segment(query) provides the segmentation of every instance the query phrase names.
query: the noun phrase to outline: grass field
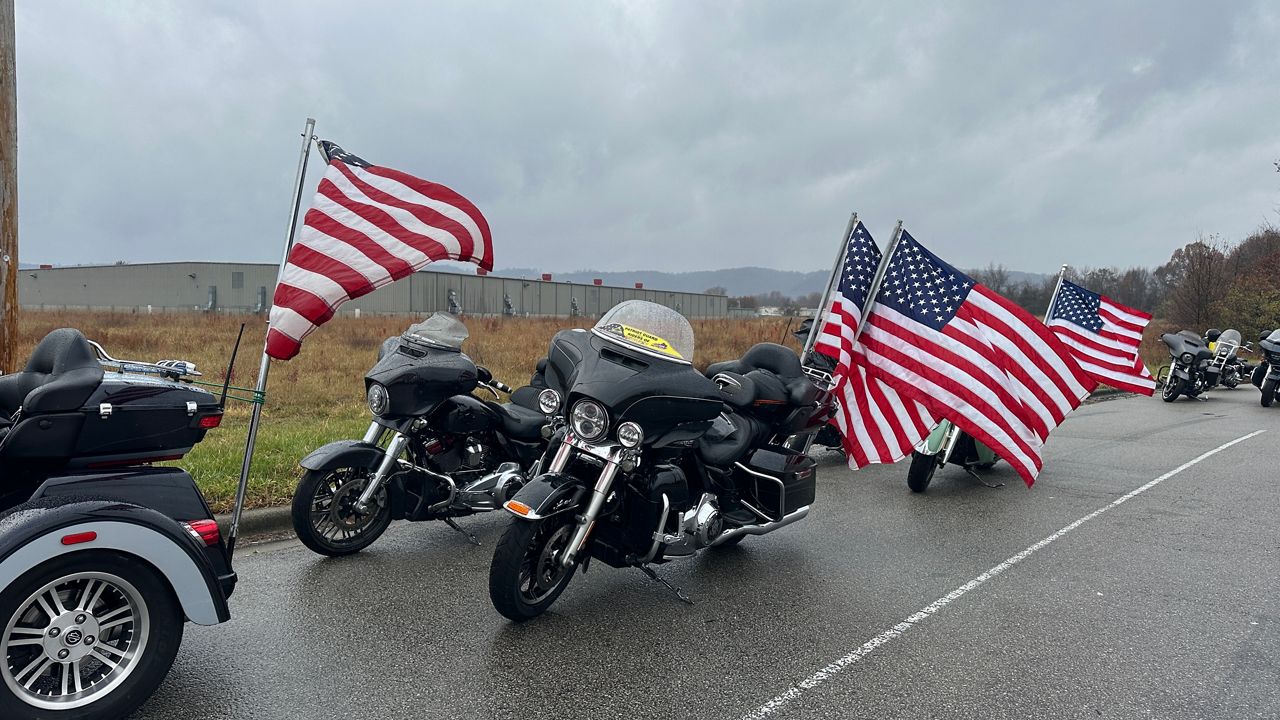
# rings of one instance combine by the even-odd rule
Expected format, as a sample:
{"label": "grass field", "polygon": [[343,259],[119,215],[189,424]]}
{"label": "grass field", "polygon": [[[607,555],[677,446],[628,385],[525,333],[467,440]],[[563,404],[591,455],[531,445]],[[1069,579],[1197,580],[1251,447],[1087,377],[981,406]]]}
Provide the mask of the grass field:
{"label": "grass field", "polygon": [[[363,398],[363,376],[375,360],[377,346],[387,337],[400,334],[414,318],[406,316],[348,317],[335,318],[307,339],[299,356],[290,361],[273,363],[248,496],[251,507],[288,503],[298,476],[297,461],[311,450],[332,440],[361,437],[370,420]],[[187,314],[157,315],[79,311],[24,311],[20,317],[19,357],[26,358],[36,343],[52,329],[73,326],[104,346],[114,357],[140,360],[183,359],[195,362],[207,381],[221,383],[239,324],[248,323],[231,384],[252,387],[256,378],[265,327],[263,319],[250,316]],[[526,383],[557,329],[590,326],[588,320],[496,318],[465,318],[471,336],[463,348],[476,362],[489,368],[495,377],[516,388]],[[238,477],[250,409],[247,403],[230,403],[222,427],[213,431],[179,464],[192,473],[216,512],[230,508]],[[799,321],[779,318],[693,320],[697,343],[695,362],[702,369],[709,363],[735,357],[759,341],[785,342],[797,348],[786,330]]]}

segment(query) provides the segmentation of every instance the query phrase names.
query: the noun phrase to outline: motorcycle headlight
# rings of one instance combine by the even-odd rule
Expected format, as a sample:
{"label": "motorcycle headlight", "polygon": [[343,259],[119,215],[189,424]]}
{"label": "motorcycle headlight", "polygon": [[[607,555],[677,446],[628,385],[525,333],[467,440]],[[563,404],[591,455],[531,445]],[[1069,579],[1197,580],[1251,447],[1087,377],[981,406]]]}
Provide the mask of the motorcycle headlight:
{"label": "motorcycle headlight", "polygon": [[1190,353],[1183,353],[1180,358],[1180,361],[1184,363],[1191,363],[1194,359],[1194,355]]}
{"label": "motorcycle headlight", "polygon": [[643,440],[644,435],[642,429],[638,424],[628,421],[619,425],[617,431],[618,442],[625,447],[629,448],[633,448],[639,445]]}
{"label": "motorcycle headlight", "polygon": [[604,436],[608,427],[608,417],[606,412],[600,404],[591,400],[582,400],[574,405],[571,416],[573,431],[582,439],[588,441],[595,441]]}
{"label": "motorcycle headlight", "polygon": [[368,406],[372,414],[376,416],[381,416],[385,414],[389,408],[389,395],[387,390],[383,385],[376,383],[372,383],[367,392],[367,400]]}
{"label": "motorcycle headlight", "polygon": [[538,402],[539,408],[544,415],[553,415],[560,407],[561,399],[559,393],[550,388],[542,390],[538,396]]}

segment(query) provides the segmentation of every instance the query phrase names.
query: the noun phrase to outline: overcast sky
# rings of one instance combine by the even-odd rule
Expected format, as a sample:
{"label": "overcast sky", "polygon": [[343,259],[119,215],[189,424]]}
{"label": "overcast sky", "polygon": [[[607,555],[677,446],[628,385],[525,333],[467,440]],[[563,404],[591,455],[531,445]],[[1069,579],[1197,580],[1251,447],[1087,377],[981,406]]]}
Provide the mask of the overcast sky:
{"label": "overcast sky", "polygon": [[[22,261],[64,263],[197,259],[278,261],[303,122],[317,117],[317,134],[367,159],[449,185],[477,203],[492,225],[498,267],[689,270],[751,265],[808,271],[829,266],[849,211],[857,209],[883,244],[898,217],[925,246],[961,267],[998,262],[1015,269],[1050,273],[1060,265],[1155,265],[1202,232],[1238,241],[1280,208],[1280,89],[1280,7],[1268,2],[1035,3],[671,2],[206,2],[17,0],[20,234]],[[314,153],[305,197],[309,198],[323,169]]]}

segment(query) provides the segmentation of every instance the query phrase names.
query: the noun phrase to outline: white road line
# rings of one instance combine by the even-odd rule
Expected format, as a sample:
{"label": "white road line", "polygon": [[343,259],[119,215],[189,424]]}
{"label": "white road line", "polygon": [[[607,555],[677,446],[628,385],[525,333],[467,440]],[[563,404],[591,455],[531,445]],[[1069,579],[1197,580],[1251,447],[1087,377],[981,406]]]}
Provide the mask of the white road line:
{"label": "white road line", "polygon": [[1224,444],[1205,453],[1082,517],[986,571],[871,639],[859,647],[809,676],[762,705],[742,716],[742,720],[760,720],[778,712],[805,692],[814,689],[880,647],[890,642],[937,613],[949,604],[982,585],[1061,537],[1112,508],[1129,500],[1222,451],[1266,431],[1258,430]]}

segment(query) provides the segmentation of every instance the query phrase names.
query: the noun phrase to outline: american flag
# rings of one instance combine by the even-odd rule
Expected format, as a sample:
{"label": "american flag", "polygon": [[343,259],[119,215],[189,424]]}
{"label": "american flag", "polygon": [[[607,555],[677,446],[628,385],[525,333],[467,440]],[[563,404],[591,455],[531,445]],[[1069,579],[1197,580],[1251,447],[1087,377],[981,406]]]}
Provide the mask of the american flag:
{"label": "american flag", "polygon": [[491,233],[486,219],[472,203],[449,188],[385,167],[375,166],[326,140],[319,143],[329,164],[275,290],[266,345],[267,354],[276,359],[290,359],[298,353],[303,338],[329,319],[340,304],[407,276],[431,262],[446,259],[472,262],[489,271],[493,268]]}
{"label": "american flag", "polygon": [[1152,315],[1117,303],[1106,297],[1064,279],[1051,306],[1048,325],[1071,351],[1082,368],[1097,381],[1119,389],[1152,396],[1156,383],[1137,354],[1144,330]]}
{"label": "american flag", "polygon": [[837,361],[833,376],[839,407],[834,419],[841,434],[849,465],[858,468],[874,463],[893,463],[911,454],[913,447],[922,441],[936,423],[923,405],[904,398],[884,383],[868,376],[865,356],[860,343],[854,343],[855,332],[874,276],[883,256],[871,236],[860,221],[855,224],[847,243],[847,249],[838,284],[834,290],[814,350]]}
{"label": "american flag", "polygon": [[904,231],[888,263],[887,274],[871,310],[863,336],[872,375],[925,406],[934,417],[948,419],[1008,462],[1030,487],[1042,466],[1041,447],[1050,433],[1097,385],[1078,365],[1062,342],[1038,319],[938,258]]}

